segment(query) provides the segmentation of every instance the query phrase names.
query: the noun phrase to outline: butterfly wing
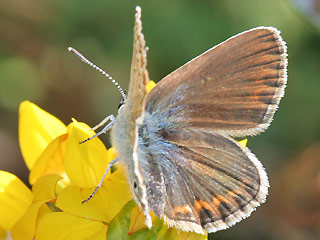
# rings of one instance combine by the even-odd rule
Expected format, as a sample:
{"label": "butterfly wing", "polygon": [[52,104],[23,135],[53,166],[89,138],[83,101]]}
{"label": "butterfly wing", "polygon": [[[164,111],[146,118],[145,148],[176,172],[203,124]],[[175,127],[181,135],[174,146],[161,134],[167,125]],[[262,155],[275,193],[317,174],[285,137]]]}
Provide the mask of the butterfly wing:
{"label": "butterfly wing", "polygon": [[[248,148],[241,148],[239,144],[231,138],[217,134],[206,132],[191,131],[185,130],[167,137],[168,140],[177,145],[177,152],[171,156],[170,162],[173,162],[178,173],[175,177],[180,178],[180,184],[188,185],[183,195],[185,202],[178,206],[175,203],[177,196],[171,187],[173,183],[165,184],[167,191],[166,197],[169,204],[164,207],[164,215],[169,223],[173,225],[184,226],[184,222],[190,222],[190,214],[195,222],[193,222],[210,232],[214,232],[231,226],[250,215],[255,208],[265,201],[269,186],[266,173],[258,159],[252,154]],[[190,206],[187,212],[184,206]]]}
{"label": "butterfly wing", "polygon": [[146,86],[149,80],[149,77],[147,69],[147,49],[145,45],[145,40],[142,32],[141,11],[141,7],[136,7],[135,22],[134,30],[133,51],[129,90],[128,95],[123,106],[119,111],[118,115],[112,129],[111,137],[113,146],[115,147],[118,154],[118,161],[124,163],[124,165],[127,169],[127,174],[133,195],[137,203],[142,209],[146,217],[145,222],[148,227],[152,226],[151,216],[150,215],[146,192],[146,187],[144,181],[144,177],[141,173],[141,162],[137,154],[138,142],[137,138],[138,132],[138,126],[143,118],[144,111],[143,106],[147,92]]}
{"label": "butterfly wing", "polygon": [[247,31],[235,36],[216,46],[187,63],[160,81],[147,96],[145,111],[155,115],[178,114],[177,124],[191,126],[212,131],[222,131],[232,136],[238,137],[257,134],[265,130],[271,122],[280,100],[284,93],[287,78],[286,73],[287,62],[286,47],[277,29],[270,27],[261,27]]}
{"label": "butterfly wing", "polygon": [[[140,119],[143,119],[143,105],[147,92],[146,86],[149,80],[149,77],[147,69],[147,50],[144,36],[142,32],[141,11],[141,7],[136,7],[135,24],[134,31],[133,54],[131,67],[129,91],[128,94],[128,98],[126,101],[126,106],[128,109],[131,127],[130,132],[130,138],[132,141],[132,157],[134,166],[133,167],[133,175],[130,169],[130,180],[136,182],[137,186],[133,191],[136,201],[141,206],[144,213],[146,225],[150,228],[152,225],[151,217],[149,212],[149,208],[144,177],[141,173],[141,165],[138,154],[138,142],[137,138],[138,132],[138,126],[140,123]],[[129,157],[127,161],[132,161]]]}
{"label": "butterfly wing", "polygon": [[239,136],[254,135],[263,131],[268,127],[283,95],[286,82],[286,47],[277,30],[270,27],[261,27],[240,34],[211,49],[183,66],[163,79],[147,94],[142,121],[138,125],[138,146],[137,150],[150,208],[159,216],[164,218],[167,223],[186,231],[205,232],[214,232],[228,227],[250,215],[253,210],[265,200],[267,194],[268,182],[267,176],[261,164],[248,148],[241,148],[238,143],[229,136]]}
{"label": "butterfly wing", "polygon": [[[136,10],[134,32],[133,47],[133,51],[131,67],[130,80],[129,90],[127,99],[125,102],[129,110],[132,122],[134,122],[142,115],[143,111],[142,105],[147,93],[146,85],[149,81],[149,75],[147,69],[147,50],[145,40],[142,31],[141,12],[141,8],[137,6]],[[131,133],[130,135],[134,136],[135,133]],[[135,127],[133,127],[133,132],[134,132]],[[136,124],[132,124],[133,126]],[[134,137],[131,138],[134,139]]]}
{"label": "butterfly wing", "polygon": [[235,224],[250,215],[255,208],[265,201],[268,188],[268,181],[266,173],[261,164],[248,148],[242,148],[237,142],[226,135],[189,129],[181,129],[177,131],[155,131],[152,124],[160,123],[151,116],[146,116],[146,125],[142,125],[139,129],[148,128],[148,133],[157,135],[149,139],[143,139],[143,134],[140,134],[139,154],[143,155],[144,160],[141,164],[150,208],[160,217],[164,217],[166,223],[186,231],[194,231],[199,233],[214,232],[224,229]]}

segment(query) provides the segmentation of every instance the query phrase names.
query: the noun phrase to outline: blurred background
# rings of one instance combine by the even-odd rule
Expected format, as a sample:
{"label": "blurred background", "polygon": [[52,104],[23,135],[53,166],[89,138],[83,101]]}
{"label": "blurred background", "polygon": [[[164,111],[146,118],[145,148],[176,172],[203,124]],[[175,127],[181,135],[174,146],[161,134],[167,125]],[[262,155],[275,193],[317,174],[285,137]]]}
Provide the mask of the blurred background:
{"label": "blurred background", "polygon": [[[93,126],[109,114],[117,114],[120,95],[115,86],[107,79],[83,63],[66,49],[70,46],[74,47],[116,79],[125,90],[128,86],[132,49],[132,36],[134,20],[135,6],[141,5],[145,38],[150,49],[148,53],[148,66],[150,78],[156,82],[189,60],[231,36],[257,26],[273,26],[281,30],[283,39],[287,42],[289,58],[288,77],[288,84],[285,95],[270,127],[266,132],[258,136],[249,138],[248,147],[256,154],[267,170],[270,181],[270,193],[266,201],[252,216],[231,228],[211,235],[209,239],[320,239],[320,5],[319,0],[268,0],[262,1],[250,0],[242,1],[236,0],[160,1],[114,0],[78,1],[74,0],[34,1],[12,0],[14,1],[1,1],[0,8],[0,169],[14,173],[27,183],[28,171],[21,156],[18,143],[18,110],[20,102],[27,99],[59,118],[66,124],[70,123],[72,117]],[[108,135],[101,138],[109,146]]]}

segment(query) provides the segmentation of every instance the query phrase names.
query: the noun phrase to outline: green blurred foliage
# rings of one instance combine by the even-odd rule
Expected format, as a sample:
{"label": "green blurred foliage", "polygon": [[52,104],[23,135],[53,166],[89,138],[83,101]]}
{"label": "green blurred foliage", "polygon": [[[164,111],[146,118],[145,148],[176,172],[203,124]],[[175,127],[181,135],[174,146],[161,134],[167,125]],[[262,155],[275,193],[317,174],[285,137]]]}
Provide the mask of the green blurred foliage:
{"label": "green blurred foliage", "polygon": [[[273,191],[273,187],[279,185],[277,179],[289,165],[295,161],[293,156],[298,155],[314,143],[319,142],[320,133],[320,31],[317,24],[309,20],[308,16],[289,0],[242,0],[200,0],[196,1],[184,0],[169,1],[107,0],[86,1],[63,0],[31,1],[15,0],[1,2],[0,17],[0,168],[16,173],[21,179],[27,180],[27,171],[18,150],[17,130],[18,124],[18,106],[21,101],[27,99],[36,103],[68,124],[72,116],[93,126],[107,115],[112,114],[116,115],[120,98],[120,94],[110,81],[84,64],[66,50],[71,45],[110,74],[126,89],[128,85],[132,48],[132,37],[135,6],[139,4],[142,8],[142,17],[145,37],[150,50],[148,54],[148,67],[151,79],[157,81],[194,57],[231,36],[248,29],[259,26],[273,26],[281,30],[283,39],[287,42],[289,58],[288,83],[285,96],[270,128],[260,136],[249,139],[249,146],[264,164],[270,177],[271,187],[270,198],[274,200],[266,203],[251,217],[227,231],[223,231],[212,235],[212,239],[319,239],[320,234],[310,226],[287,226],[282,229],[281,224],[275,224],[274,217],[270,212],[281,201]],[[287,186],[283,183],[283,189],[278,192],[284,192]],[[108,137],[102,137],[108,146]],[[319,214],[320,200],[316,209]],[[318,221],[315,226],[320,226]]]}

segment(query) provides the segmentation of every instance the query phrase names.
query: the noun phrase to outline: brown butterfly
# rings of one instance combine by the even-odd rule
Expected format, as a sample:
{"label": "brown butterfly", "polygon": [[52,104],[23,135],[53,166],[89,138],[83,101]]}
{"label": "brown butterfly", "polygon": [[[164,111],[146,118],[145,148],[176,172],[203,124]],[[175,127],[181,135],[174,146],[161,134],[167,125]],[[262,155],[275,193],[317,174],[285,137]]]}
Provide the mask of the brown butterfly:
{"label": "brown butterfly", "polygon": [[278,30],[272,27],[259,27],[241,33],[206,51],[164,78],[148,93],[146,88],[149,78],[147,67],[147,50],[142,32],[141,9],[137,6],[135,19],[133,53],[129,91],[127,97],[121,89],[125,104],[120,109],[117,117],[109,116],[101,124],[111,121],[98,135],[112,128],[112,142],[118,153],[118,158],[110,162],[106,173],[115,162],[122,163],[127,169],[127,175],[135,200],[143,211],[146,218],[146,226],[152,227],[150,211],[152,211],[169,225],[185,231],[193,231],[199,233],[213,232],[227,228],[249,216],[254,209],[265,201],[269,185],[266,173],[261,163],[249,149],[240,145],[233,137],[242,137],[259,134],[269,126],[280,101],[284,94],[287,78],[286,70],[287,66],[286,46]]}

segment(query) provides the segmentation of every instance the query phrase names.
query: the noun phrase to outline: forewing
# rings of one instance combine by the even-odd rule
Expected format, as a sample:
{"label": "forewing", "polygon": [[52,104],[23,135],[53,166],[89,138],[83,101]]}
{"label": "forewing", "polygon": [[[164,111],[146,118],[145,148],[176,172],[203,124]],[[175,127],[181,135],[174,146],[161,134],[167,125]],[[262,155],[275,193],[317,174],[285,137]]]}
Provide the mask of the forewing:
{"label": "forewing", "polygon": [[[147,69],[147,50],[145,41],[144,36],[142,32],[141,8],[137,6],[136,10],[134,31],[133,48],[133,53],[131,66],[130,81],[128,96],[125,102],[130,112],[131,120],[133,122],[135,121],[142,115],[143,109],[142,105],[147,93],[146,85],[149,81],[149,75]],[[130,135],[136,135],[134,133]]]}
{"label": "forewing", "polygon": [[149,211],[146,188],[141,170],[141,160],[138,155],[138,126],[142,121],[144,112],[143,109],[143,105],[147,92],[146,86],[149,80],[149,77],[147,69],[147,49],[145,45],[145,40],[142,32],[141,9],[140,7],[136,7],[135,23],[134,32],[133,53],[131,69],[129,90],[128,94],[123,111],[129,112],[128,119],[125,120],[130,122],[130,127],[129,132],[132,143],[132,156],[134,167],[134,176],[130,180],[134,181],[135,177],[138,181],[136,182],[137,186],[133,190],[134,195],[137,202],[144,212],[146,225],[150,228],[152,225],[151,217]]}
{"label": "forewing", "polygon": [[163,213],[164,219],[168,224],[179,228],[186,231],[195,231],[203,234],[203,229],[212,232],[227,228],[249,216],[254,209],[265,201],[269,185],[266,173],[258,159],[252,154],[248,148],[241,148],[237,142],[227,136],[223,136],[217,133],[203,132],[191,130],[181,130],[180,132],[165,134],[166,144],[171,143],[168,154],[154,155],[153,157],[160,166],[164,181],[165,189],[165,203]]}
{"label": "forewing", "polygon": [[239,136],[254,135],[265,130],[271,122],[280,100],[283,95],[287,77],[286,72],[287,63],[286,46],[277,29],[270,27],[260,27],[239,34],[214,47],[181,67],[160,81],[147,96],[145,108],[148,113],[155,115],[168,115],[177,114],[182,117],[176,119],[176,125],[190,125],[198,128],[217,131],[219,130],[232,136]]}

